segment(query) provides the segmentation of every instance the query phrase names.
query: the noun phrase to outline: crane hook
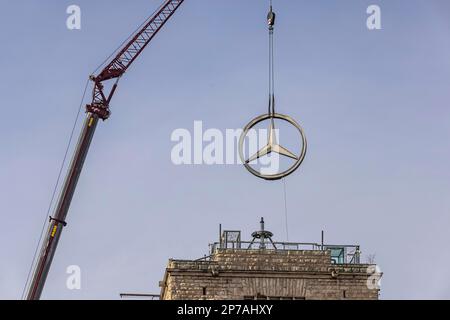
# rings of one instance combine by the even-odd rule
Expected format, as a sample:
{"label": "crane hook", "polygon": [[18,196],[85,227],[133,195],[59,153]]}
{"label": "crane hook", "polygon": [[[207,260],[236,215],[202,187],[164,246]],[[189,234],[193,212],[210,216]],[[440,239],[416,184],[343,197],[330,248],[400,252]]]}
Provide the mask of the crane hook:
{"label": "crane hook", "polygon": [[276,15],[273,11],[272,6],[270,6],[270,10],[267,17],[268,23],[270,29],[274,29],[273,28],[275,24]]}

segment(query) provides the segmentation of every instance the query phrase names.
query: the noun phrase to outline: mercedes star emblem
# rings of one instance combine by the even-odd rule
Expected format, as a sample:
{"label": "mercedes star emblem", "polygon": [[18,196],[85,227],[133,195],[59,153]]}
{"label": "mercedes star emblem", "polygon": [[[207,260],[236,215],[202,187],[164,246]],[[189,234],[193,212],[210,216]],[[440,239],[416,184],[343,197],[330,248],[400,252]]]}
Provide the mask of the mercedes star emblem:
{"label": "mercedes star emblem", "polygon": [[[279,180],[289,175],[299,168],[305,157],[307,148],[307,141],[302,127],[292,118],[286,115],[275,113],[268,113],[257,117],[249,122],[241,134],[239,142],[239,152],[240,158],[245,167],[249,172],[258,177],[267,180]],[[300,135],[302,145],[300,154],[296,155],[289,150],[278,143],[275,128],[275,119],[281,120],[287,122],[296,128]],[[244,156],[244,142],[250,130],[258,124],[268,120],[270,123],[268,133],[268,140],[267,144],[254,154],[247,159]],[[288,158],[294,160],[293,164],[284,171],[273,174],[264,174],[252,167],[250,163],[264,156],[271,154],[272,152]]]}

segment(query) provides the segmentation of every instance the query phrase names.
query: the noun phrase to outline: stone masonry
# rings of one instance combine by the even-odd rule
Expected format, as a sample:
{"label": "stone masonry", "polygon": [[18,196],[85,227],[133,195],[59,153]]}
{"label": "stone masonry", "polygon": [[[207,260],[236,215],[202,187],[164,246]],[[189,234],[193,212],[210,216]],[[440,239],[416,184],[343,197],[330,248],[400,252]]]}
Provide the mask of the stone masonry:
{"label": "stone masonry", "polygon": [[379,295],[379,289],[368,285],[370,265],[364,264],[333,264],[329,250],[294,250],[254,249],[250,250],[240,249],[217,248],[211,256],[210,260],[187,261],[170,259],[163,279],[160,283],[162,300],[231,300],[254,299],[282,299],[295,300],[324,299],[377,300]]}

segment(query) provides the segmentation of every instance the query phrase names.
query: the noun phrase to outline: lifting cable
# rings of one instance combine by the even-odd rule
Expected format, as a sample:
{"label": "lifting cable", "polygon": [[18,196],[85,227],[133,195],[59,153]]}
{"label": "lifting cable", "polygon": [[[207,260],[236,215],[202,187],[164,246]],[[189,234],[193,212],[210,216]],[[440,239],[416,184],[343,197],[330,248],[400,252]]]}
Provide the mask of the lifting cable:
{"label": "lifting cable", "polygon": [[[275,115],[275,82],[274,51],[274,28],[276,16],[273,10],[273,1],[269,0],[269,5],[270,9],[267,17],[269,29],[269,110],[268,108],[269,115]],[[285,226],[286,238],[289,242],[288,218],[287,197],[286,182],[285,178],[282,179],[283,183],[284,204],[285,222]],[[274,120],[272,117],[272,125],[274,129]]]}
{"label": "lifting cable", "polygon": [[274,32],[275,14],[272,9],[272,0],[270,0],[270,10],[267,17],[269,28],[269,110],[269,114],[275,114],[275,101],[274,90],[275,92],[274,77]]}
{"label": "lifting cable", "polygon": [[[274,72],[275,74],[274,61],[274,28],[276,16],[273,10],[273,1],[271,0],[269,2],[269,12],[267,18],[269,29],[269,106],[268,111],[269,115],[275,114],[275,79]],[[288,218],[288,214],[287,199],[286,181],[283,177],[283,186],[284,202],[285,226],[286,238],[289,242]],[[272,119],[272,126],[275,127],[273,117]]]}
{"label": "lifting cable", "polygon": [[288,243],[289,241],[289,237],[288,220],[288,213],[287,200],[286,179],[284,178],[282,179],[283,183],[284,199],[285,218],[286,239]]}

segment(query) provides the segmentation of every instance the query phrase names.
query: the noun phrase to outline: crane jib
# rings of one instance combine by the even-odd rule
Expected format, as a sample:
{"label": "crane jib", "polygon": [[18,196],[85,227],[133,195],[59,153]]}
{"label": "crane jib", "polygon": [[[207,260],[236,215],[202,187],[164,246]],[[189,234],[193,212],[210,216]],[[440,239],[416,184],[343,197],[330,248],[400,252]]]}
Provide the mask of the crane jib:
{"label": "crane jib", "polygon": [[[74,152],[54,213],[50,218],[50,222],[39,252],[38,258],[33,270],[30,283],[27,287],[26,300],[36,300],[40,298],[63,228],[66,224],[65,220],[90,146],[98,123],[99,119],[105,120],[110,116],[109,105],[116,90],[118,80],[125,72],[185,0],[167,0],[162,5],[146,22],[143,26],[106,66],[98,76],[89,77],[94,83],[92,102],[86,106],[87,115]],[[103,82],[113,79],[118,79],[107,95],[104,91]]]}

